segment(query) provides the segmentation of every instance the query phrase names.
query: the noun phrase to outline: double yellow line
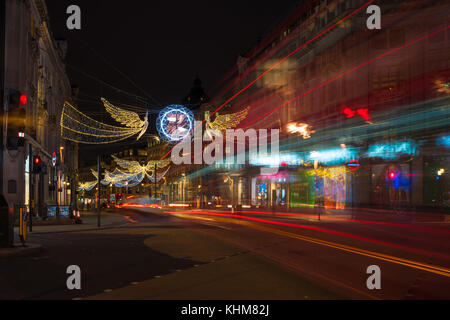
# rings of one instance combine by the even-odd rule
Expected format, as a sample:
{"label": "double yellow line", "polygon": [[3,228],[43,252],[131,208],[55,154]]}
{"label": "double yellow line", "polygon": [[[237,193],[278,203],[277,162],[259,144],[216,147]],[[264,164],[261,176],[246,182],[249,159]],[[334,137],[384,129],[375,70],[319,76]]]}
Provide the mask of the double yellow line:
{"label": "double yellow line", "polygon": [[[401,258],[376,252],[336,243],[297,234],[269,227],[246,221],[214,216],[213,220],[243,225],[251,228],[276,234],[283,236],[300,240],[348,252],[373,258],[421,270],[450,278],[450,269]],[[173,214],[181,218],[193,219],[196,220],[205,218],[187,214]]]}

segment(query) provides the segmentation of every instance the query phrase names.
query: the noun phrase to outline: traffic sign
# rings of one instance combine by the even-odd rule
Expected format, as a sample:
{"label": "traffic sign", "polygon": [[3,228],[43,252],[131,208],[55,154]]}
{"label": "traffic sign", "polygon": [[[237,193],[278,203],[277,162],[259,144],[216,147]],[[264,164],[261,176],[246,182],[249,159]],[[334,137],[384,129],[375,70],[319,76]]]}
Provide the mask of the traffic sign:
{"label": "traffic sign", "polygon": [[53,167],[55,167],[57,162],[57,157],[56,152],[53,152],[52,159],[52,163]]}
{"label": "traffic sign", "polygon": [[355,159],[354,159],[350,161],[347,166],[348,166],[350,170],[355,171],[357,171],[360,167],[360,163]]}

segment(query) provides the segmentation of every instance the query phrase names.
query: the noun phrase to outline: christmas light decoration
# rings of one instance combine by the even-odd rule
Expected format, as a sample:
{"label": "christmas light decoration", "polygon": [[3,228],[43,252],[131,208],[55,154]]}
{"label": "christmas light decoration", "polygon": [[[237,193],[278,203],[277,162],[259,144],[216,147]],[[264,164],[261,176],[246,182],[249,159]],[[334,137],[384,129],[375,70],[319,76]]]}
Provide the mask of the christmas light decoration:
{"label": "christmas light decoration", "polygon": [[[104,144],[113,143],[125,140],[137,134],[139,139],[145,132],[149,123],[146,120],[141,122],[140,127],[131,114],[135,113],[130,111],[128,127],[119,127],[106,124],[95,120],[84,114],[67,102],[65,102],[63,108],[60,122],[61,130],[61,135],[63,139],[78,143],[89,144]],[[124,115],[127,111],[124,110],[120,117],[120,109],[109,104],[109,111],[114,112],[114,116],[125,121]]]}
{"label": "christmas light decoration", "polygon": [[315,133],[315,131],[313,131],[310,125],[302,123],[289,123],[287,127],[288,132],[292,134],[297,134],[302,135],[304,140],[311,138],[311,134]]}
{"label": "christmas light decoration", "polygon": [[158,131],[161,138],[171,143],[176,143],[183,140],[187,136],[190,134],[193,129],[194,121],[194,117],[192,112],[188,109],[183,106],[179,105],[170,105],[162,110],[159,114],[156,122]]}
{"label": "christmas light decoration", "polygon": [[84,191],[90,191],[97,185],[97,181],[89,181],[91,182],[80,183],[79,186],[78,190],[79,192]]}
{"label": "christmas light decoration", "polygon": [[140,132],[137,138],[138,141],[147,130],[148,126],[148,111],[147,111],[143,122],[137,113],[132,111],[125,110],[117,107],[113,105],[105,99],[101,98],[106,110],[111,116],[114,119],[118,122],[130,128],[140,129]]}
{"label": "christmas light decoration", "polygon": [[237,127],[241,121],[246,118],[250,108],[248,107],[236,113],[230,114],[220,115],[217,112],[215,118],[211,123],[211,119],[209,115],[206,118],[206,125],[207,129],[216,130],[225,130]]}

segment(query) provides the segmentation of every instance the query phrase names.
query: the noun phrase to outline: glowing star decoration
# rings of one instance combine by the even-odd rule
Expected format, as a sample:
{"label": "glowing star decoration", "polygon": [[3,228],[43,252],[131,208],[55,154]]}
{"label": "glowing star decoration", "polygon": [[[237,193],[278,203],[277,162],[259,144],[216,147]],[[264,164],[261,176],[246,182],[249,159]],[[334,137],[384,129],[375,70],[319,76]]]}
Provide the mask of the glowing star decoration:
{"label": "glowing star decoration", "polygon": [[60,121],[61,133],[61,137],[66,140],[84,144],[104,144],[120,142],[129,138],[135,135],[140,135],[143,131],[145,124],[142,124],[142,127],[138,126],[134,127],[121,127],[109,125],[95,120],[84,114],[67,102],[65,102],[63,108]]}
{"label": "glowing star decoration", "polygon": [[188,109],[183,106],[179,105],[170,105],[162,110],[159,114],[157,121],[157,129],[161,138],[171,143],[176,143],[182,140],[188,136],[193,129],[194,123],[194,117],[192,112]]}
{"label": "glowing star decoration", "polygon": [[313,131],[311,126],[307,124],[301,123],[291,123],[287,125],[287,129],[289,133],[293,134],[297,134],[302,135],[304,140],[311,138],[311,134],[315,133],[315,131]]}

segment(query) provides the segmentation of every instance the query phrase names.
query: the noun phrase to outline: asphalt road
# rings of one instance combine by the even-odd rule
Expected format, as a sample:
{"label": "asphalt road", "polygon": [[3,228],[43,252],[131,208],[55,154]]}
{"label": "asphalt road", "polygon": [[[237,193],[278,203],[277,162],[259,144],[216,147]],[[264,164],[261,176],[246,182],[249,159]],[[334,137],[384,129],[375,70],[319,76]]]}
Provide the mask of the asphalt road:
{"label": "asphalt road", "polygon": [[[228,212],[180,210],[163,210],[143,208],[139,211],[122,209],[118,212],[127,224],[105,230],[35,234],[30,237],[33,242],[41,243],[46,249],[44,253],[30,257],[0,259],[0,299],[394,299],[450,299],[450,229],[447,223],[434,224],[413,222],[400,216],[382,220],[369,216],[328,215],[325,211],[320,221],[313,215],[285,215],[246,212],[232,215]],[[78,264],[82,273],[82,289],[70,291],[66,286],[66,267]],[[367,267],[378,265],[381,271],[381,290],[367,289]]]}

